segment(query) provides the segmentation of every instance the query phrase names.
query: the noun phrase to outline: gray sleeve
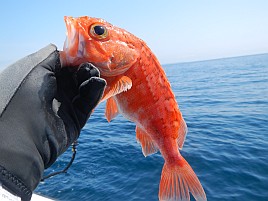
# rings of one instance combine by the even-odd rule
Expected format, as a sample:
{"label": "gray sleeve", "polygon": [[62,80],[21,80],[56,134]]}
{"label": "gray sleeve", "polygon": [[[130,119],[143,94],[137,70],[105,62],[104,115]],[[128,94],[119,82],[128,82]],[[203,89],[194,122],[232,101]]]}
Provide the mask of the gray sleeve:
{"label": "gray sleeve", "polygon": [[12,98],[20,87],[23,82],[27,76],[33,69],[35,67],[44,60],[58,48],[55,45],[51,44],[32,54],[25,57],[3,70],[0,74],[0,117],[1,117]]}
{"label": "gray sleeve", "polygon": [[99,74],[93,72],[99,72],[88,63],[83,64],[78,70],[72,67],[66,67],[62,68],[60,61],[60,56],[59,52],[54,45],[49,45],[41,50],[22,59],[5,69],[0,75],[0,181],[5,187],[21,197],[24,200],[30,200],[31,192],[35,189],[43,175],[44,169],[49,167],[56,161],[57,157],[65,151],[79,136],[80,132],[90,115],[93,109],[98,103],[102,96],[106,84],[105,80],[101,79]]}
{"label": "gray sleeve", "polygon": [[[0,183],[24,200],[30,200],[31,193],[39,182],[43,172],[45,164],[55,160],[60,148],[57,143],[56,135],[61,135],[64,142],[66,135],[64,124],[56,114],[50,110],[51,106],[51,102],[57,91],[57,87],[55,74],[57,70],[61,69],[59,55],[59,53],[54,45],[49,45],[37,52],[27,56],[6,68],[0,74]],[[55,124],[48,124],[48,120],[55,122],[56,119],[60,120]],[[60,127],[61,132],[57,129],[52,129]],[[53,150],[55,154],[50,154]],[[51,143],[54,139],[55,143]]]}

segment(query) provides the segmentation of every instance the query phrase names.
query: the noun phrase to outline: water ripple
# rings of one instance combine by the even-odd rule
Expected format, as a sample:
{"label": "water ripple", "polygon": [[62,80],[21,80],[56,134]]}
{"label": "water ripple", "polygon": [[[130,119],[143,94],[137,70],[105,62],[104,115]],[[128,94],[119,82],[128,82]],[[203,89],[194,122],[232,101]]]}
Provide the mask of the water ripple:
{"label": "water ripple", "polygon": [[[165,66],[165,70],[189,129],[184,147],[181,153],[192,166],[199,178],[207,194],[208,200],[227,201],[249,200],[266,201],[268,197],[268,81],[268,54],[252,56],[181,64],[176,64]],[[135,125],[120,116],[108,124],[104,117],[104,104],[101,104],[96,110],[81,133],[78,149],[77,158],[67,174],[60,175],[50,179],[41,184],[36,191],[59,200],[103,200],[107,201],[120,200],[136,201],[145,200],[158,200],[158,187],[162,168],[164,161],[159,153],[145,158],[142,154],[140,145],[136,142],[135,131]],[[70,151],[62,155],[57,161],[47,172],[55,171],[64,168],[70,160],[71,155]]]}

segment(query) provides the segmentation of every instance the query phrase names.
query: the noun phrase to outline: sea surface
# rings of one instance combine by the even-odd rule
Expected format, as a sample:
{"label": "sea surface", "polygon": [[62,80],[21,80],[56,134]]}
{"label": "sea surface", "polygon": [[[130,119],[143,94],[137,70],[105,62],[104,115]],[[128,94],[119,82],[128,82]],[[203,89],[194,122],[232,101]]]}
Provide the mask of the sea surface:
{"label": "sea surface", "polygon": [[[180,108],[188,126],[188,134],[181,154],[185,157],[198,176],[203,186],[209,201],[268,201],[268,54],[257,55],[206,61],[165,65],[164,69],[171,84]],[[59,175],[42,182],[36,190],[38,194],[45,195],[60,201],[75,201],[79,200],[92,201],[158,201],[158,190],[161,172],[164,161],[159,153],[144,158],[140,146],[136,141],[134,124],[119,116],[109,124],[104,117],[104,104],[100,104],[97,108],[84,128],[79,139],[78,151],[74,162],[67,173]],[[68,164],[72,154],[70,148],[65,154],[58,158],[57,162],[45,172],[49,173],[63,169]]]}

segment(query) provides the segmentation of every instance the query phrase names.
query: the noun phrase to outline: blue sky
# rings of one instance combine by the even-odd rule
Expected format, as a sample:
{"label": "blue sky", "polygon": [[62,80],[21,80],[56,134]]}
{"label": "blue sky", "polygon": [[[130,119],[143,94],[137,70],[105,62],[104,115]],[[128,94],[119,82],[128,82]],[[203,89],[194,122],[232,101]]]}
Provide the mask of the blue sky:
{"label": "blue sky", "polygon": [[195,0],[189,1],[175,0],[171,1],[155,0],[148,0],[122,1],[117,0],[105,1],[85,1],[80,0],[72,1],[26,1],[10,0],[1,2],[0,13],[1,22],[0,43],[0,68],[15,61],[20,58],[37,50],[50,43],[56,44],[60,50],[62,48],[66,31],[63,16],[67,15],[74,16],[80,16],[85,15],[102,18],[110,22],[131,32],[144,40],[157,56],[162,64],[218,58],[263,53],[268,53],[268,0]]}

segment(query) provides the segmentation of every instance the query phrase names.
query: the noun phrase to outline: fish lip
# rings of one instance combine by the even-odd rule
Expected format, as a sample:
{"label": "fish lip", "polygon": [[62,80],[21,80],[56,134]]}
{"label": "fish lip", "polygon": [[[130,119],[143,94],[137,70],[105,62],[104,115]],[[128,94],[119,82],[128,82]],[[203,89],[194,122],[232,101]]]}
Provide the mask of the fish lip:
{"label": "fish lip", "polygon": [[64,19],[67,31],[66,34],[66,40],[65,40],[63,49],[68,55],[68,56],[72,57],[76,57],[76,51],[72,51],[73,48],[78,48],[73,46],[76,44],[77,44],[77,41],[79,41],[78,34],[79,36],[79,30],[76,30],[77,24],[76,18],[67,16],[64,16]]}
{"label": "fish lip", "polygon": [[79,65],[78,61],[82,61],[85,55],[85,39],[81,31],[82,31],[78,19],[70,16],[64,16],[64,19],[67,31],[66,32],[66,38],[64,43],[63,50],[66,54],[66,57],[67,63],[74,65]]}

